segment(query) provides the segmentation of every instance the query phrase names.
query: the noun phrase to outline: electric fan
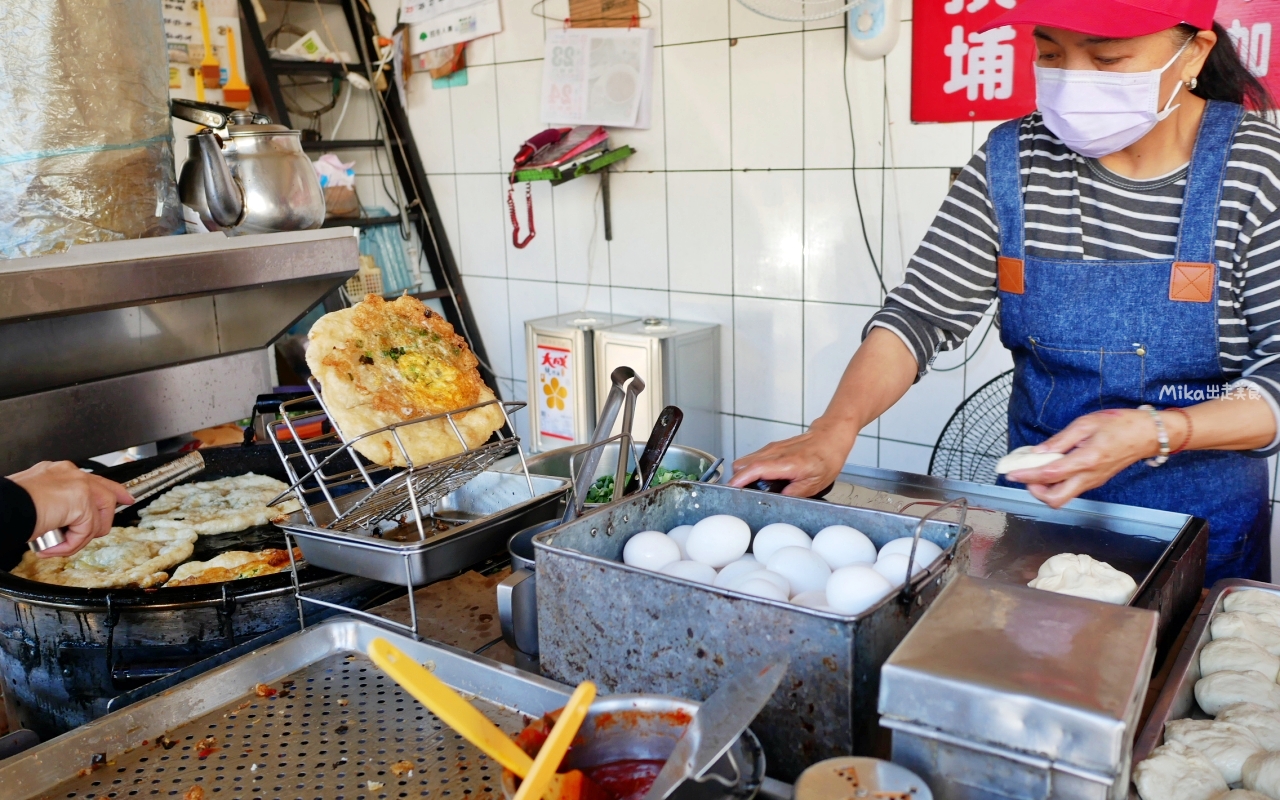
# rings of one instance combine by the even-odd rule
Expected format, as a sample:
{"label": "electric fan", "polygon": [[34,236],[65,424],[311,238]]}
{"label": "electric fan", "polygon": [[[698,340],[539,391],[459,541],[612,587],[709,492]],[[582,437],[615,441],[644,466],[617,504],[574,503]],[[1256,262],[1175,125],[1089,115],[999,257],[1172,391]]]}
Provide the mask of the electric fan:
{"label": "electric fan", "polygon": [[996,480],[995,466],[997,461],[1008,453],[1008,408],[1014,372],[1010,369],[985,384],[962,402],[945,426],[933,450],[928,473],[933,476],[989,484],[994,484]]}

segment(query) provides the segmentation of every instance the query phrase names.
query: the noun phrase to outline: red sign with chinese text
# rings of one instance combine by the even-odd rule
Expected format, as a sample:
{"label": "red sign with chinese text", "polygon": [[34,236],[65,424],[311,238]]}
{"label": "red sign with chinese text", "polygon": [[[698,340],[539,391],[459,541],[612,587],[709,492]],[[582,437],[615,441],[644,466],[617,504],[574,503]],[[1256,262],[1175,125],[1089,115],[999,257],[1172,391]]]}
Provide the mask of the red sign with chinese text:
{"label": "red sign with chinese text", "polygon": [[1033,67],[1036,51],[1030,28],[1008,26],[981,33],[977,30],[990,20],[1016,5],[1016,0],[914,0],[912,48],[912,105],[911,118],[913,122],[950,122],[1012,119],[1034,111],[1036,98]]}
{"label": "red sign with chinese text", "polygon": [[[1034,72],[1035,45],[1028,28],[1004,28],[977,34],[979,26],[1017,4],[1015,0],[915,0],[912,48],[912,122],[949,122],[1011,119],[1031,112],[1035,107]],[[1220,0],[1215,18],[1226,29],[1248,69],[1261,79],[1275,98],[1280,99],[1280,48],[1272,48],[1273,25],[1280,24],[1280,4],[1241,0]]]}
{"label": "red sign with chinese text", "polygon": [[1280,56],[1274,53],[1271,45],[1273,24],[1280,22],[1280,7],[1275,3],[1252,2],[1248,0],[1220,0],[1216,13],[1216,20],[1225,28],[1247,68],[1264,83],[1274,98],[1280,94]]}

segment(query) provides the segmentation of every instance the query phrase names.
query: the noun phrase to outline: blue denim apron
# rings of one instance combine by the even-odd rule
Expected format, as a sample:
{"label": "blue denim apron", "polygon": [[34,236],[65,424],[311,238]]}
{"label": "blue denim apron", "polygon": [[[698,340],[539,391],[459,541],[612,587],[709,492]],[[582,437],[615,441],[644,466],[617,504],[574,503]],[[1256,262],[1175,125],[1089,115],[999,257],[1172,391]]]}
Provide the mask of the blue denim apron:
{"label": "blue denim apron", "polygon": [[[1026,256],[1019,151],[1019,120],[1007,122],[990,134],[986,175],[1000,230],[999,286],[1001,341],[1012,351],[1015,369],[1009,412],[1009,447],[1041,443],[1082,415],[1110,408],[1189,406],[1210,398],[1228,381],[1219,360],[1216,248],[1219,199],[1232,139],[1244,112],[1240,105],[1210,101],[1203,116],[1187,178],[1175,260],[1118,260],[1048,259]],[[1192,451],[1173,455],[1165,465],[1154,469],[1138,461],[1083,498],[1185,513],[1208,519],[1211,530],[1205,585],[1227,577],[1268,579],[1270,518],[1266,461],[1227,451]]]}

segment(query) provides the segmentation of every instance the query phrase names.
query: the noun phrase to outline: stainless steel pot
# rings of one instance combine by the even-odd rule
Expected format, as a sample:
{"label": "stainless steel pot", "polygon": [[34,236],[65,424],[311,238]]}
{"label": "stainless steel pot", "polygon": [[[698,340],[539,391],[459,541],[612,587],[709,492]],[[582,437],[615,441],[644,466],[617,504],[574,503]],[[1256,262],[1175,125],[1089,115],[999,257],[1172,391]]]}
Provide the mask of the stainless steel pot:
{"label": "stainless steel pot", "polygon": [[[320,227],[325,217],[324,194],[311,162],[301,147],[299,131],[273,124],[263,115],[174,99],[171,110],[175,116],[208,126],[187,139],[189,151],[179,179],[179,197],[208,231],[221,230],[231,235],[314,229]],[[224,136],[217,135],[214,129],[222,129]]]}
{"label": "stainless steel pot", "polygon": [[[571,474],[570,460],[576,466],[582,462],[583,455],[574,455],[585,450],[586,446],[570,446],[544,452],[527,458],[530,473],[570,478]],[[692,474],[694,481],[710,467],[716,458],[704,451],[686,445],[672,444],[659,465],[665,468]],[[593,480],[614,473],[618,457],[618,442],[601,446],[602,454]],[[635,470],[635,456],[644,450],[646,442],[638,441],[635,445],[635,451],[628,460],[628,471]],[[717,468],[707,483],[718,483],[723,473],[723,468]],[[513,466],[518,470],[518,462]]]}
{"label": "stainless steel pot", "polygon": [[[615,694],[594,701],[564,763],[564,769],[583,769],[624,760],[646,760],[665,761],[699,708],[697,702],[666,696],[642,694]],[[749,800],[755,796],[765,776],[766,765],[763,751],[754,734],[748,729],[718,762],[709,769],[701,782],[690,780],[681,785],[671,797],[677,800]],[[503,796],[509,800],[514,797],[517,786],[514,774],[504,769],[502,779]]]}
{"label": "stainless steel pot", "polygon": [[[503,637],[507,644],[520,653],[535,658],[539,654],[536,591],[536,573],[532,540],[534,536],[558,526],[562,522],[558,519],[529,527],[512,536],[507,545],[512,563],[512,573],[497,586],[497,594],[500,625]],[[528,471],[532,474],[569,478],[572,467],[577,468],[582,461],[586,446],[571,446],[546,452],[527,458]],[[716,460],[710,454],[692,447],[672,444],[659,465],[700,477]],[[618,455],[618,443],[612,443],[599,448],[602,452],[594,479],[613,474]],[[495,465],[495,469],[520,471],[520,464],[516,459],[505,465]],[[707,483],[718,483],[723,470],[718,467]],[[635,452],[642,452],[646,443],[636,442]],[[628,463],[628,471],[635,468],[634,452]]]}
{"label": "stainless steel pot", "polygon": [[514,649],[531,657],[538,656],[536,588],[536,573],[532,537],[561,524],[561,519],[557,518],[527,528],[513,535],[507,544],[512,564],[512,573],[497,586],[497,597],[500,626],[504,640]]}

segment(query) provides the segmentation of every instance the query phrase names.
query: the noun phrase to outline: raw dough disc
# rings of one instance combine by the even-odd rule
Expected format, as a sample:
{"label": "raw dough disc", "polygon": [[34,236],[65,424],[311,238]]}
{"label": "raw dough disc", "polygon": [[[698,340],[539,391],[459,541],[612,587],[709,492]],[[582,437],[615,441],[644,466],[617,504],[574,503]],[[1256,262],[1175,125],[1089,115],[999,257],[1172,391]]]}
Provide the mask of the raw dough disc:
{"label": "raw dough disc", "polygon": [[1039,468],[1062,458],[1064,454],[1058,453],[1041,453],[1033,452],[1034,446],[1023,446],[1012,451],[998,461],[995,469],[996,473],[1002,475],[1018,470]]}

